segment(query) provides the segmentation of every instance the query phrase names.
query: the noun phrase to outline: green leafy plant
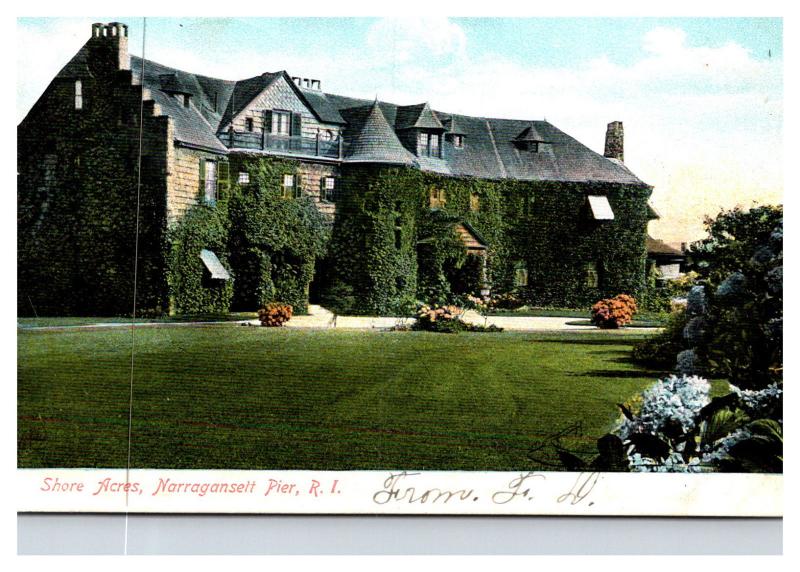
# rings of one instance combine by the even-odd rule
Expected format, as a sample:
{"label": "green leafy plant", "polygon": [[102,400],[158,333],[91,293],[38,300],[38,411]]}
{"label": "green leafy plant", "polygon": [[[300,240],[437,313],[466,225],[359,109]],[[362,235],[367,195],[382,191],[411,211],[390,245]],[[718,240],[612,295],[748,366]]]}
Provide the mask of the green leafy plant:
{"label": "green leafy plant", "polygon": [[687,348],[683,335],[688,319],[685,308],[679,307],[669,315],[662,331],[634,345],[632,352],[632,359],[637,363],[656,369],[669,370],[675,365],[677,354]]}
{"label": "green leafy plant", "polygon": [[296,174],[298,163],[291,161],[279,161],[254,157],[237,158],[237,168],[249,172],[249,184],[243,185],[235,184],[231,191],[229,249],[231,253],[231,264],[237,277],[232,304],[234,310],[252,310],[276,298],[292,305],[298,313],[307,311],[308,287],[314,275],[316,260],[324,256],[329,235],[328,227],[324,217],[308,197],[285,198],[281,184],[283,174]]}

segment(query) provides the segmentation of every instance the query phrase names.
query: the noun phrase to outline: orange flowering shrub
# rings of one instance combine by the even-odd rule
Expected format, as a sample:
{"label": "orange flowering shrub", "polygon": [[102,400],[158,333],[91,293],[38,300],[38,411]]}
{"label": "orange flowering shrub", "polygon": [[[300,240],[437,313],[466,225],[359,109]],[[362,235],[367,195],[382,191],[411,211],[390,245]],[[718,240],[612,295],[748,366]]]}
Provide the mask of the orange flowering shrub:
{"label": "orange flowering shrub", "polygon": [[278,327],[282,326],[289,321],[293,313],[293,306],[277,302],[272,302],[258,310],[258,317],[262,326],[269,327]]}
{"label": "orange flowering shrub", "polygon": [[626,294],[618,294],[614,299],[618,300],[628,305],[632,315],[637,313],[638,309],[637,303],[634,297]]}
{"label": "orange flowering shrub", "polygon": [[637,305],[634,298],[625,294],[621,294],[613,298],[601,300],[593,305],[591,313],[591,320],[593,324],[601,328],[614,329],[622,327],[630,323],[637,310]]}

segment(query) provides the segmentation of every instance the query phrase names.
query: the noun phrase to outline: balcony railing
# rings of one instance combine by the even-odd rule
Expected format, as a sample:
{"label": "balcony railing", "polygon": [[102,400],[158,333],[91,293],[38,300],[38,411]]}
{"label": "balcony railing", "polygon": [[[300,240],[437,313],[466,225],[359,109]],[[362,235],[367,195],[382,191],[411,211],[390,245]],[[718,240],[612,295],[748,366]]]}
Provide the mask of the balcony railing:
{"label": "balcony railing", "polygon": [[321,137],[311,137],[276,135],[267,133],[249,132],[236,132],[232,134],[228,132],[220,135],[220,140],[230,148],[272,151],[285,154],[311,156],[339,159],[343,157],[343,147],[341,137],[326,140]]}

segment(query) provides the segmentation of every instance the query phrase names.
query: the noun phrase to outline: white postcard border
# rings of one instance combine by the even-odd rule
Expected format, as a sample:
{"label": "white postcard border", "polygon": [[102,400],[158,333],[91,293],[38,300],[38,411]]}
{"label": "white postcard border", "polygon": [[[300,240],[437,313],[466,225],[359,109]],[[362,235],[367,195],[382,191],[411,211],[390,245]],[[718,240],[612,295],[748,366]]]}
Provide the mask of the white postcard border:
{"label": "white postcard border", "polygon": [[397,471],[321,471],[104,469],[17,469],[18,512],[166,513],[247,514],[332,514],[503,515],[779,517],[783,515],[783,474],[726,474],[525,472]]}

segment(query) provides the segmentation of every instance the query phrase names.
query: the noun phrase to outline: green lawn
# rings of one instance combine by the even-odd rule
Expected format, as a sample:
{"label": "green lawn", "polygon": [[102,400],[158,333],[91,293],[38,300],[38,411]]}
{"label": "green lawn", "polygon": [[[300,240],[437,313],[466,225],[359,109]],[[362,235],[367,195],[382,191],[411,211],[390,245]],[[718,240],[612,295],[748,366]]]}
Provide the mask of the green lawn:
{"label": "green lawn", "polygon": [[[130,317],[21,317],[16,320],[19,328],[81,326],[97,324],[128,324],[132,321]],[[224,314],[216,314],[168,316],[160,318],[136,318],[135,323],[162,323],[185,322],[213,322],[230,321],[251,320],[257,318],[257,312],[232,312]]]}
{"label": "green lawn", "polygon": [[[136,331],[132,455],[133,467],[168,468],[326,469],[425,469],[506,470],[546,468],[555,460],[552,434],[573,427],[561,444],[586,456],[594,447],[595,439],[611,429],[619,414],[616,404],[641,391],[659,376],[634,366],[628,358],[633,336],[623,333],[501,334],[287,330],[233,326],[208,326],[192,328],[144,328]],[[125,330],[18,332],[18,465],[22,467],[125,467],[127,449],[131,331]]]}
{"label": "green lawn", "polygon": [[[576,318],[583,318],[587,320],[591,319],[591,310],[560,308],[535,308],[523,307],[515,310],[495,310],[490,313],[491,316],[518,317],[553,317]],[[636,313],[634,322],[638,321],[640,322],[653,323],[656,325],[663,325],[666,315],[661,312],[656,312],[641,310]]]}

